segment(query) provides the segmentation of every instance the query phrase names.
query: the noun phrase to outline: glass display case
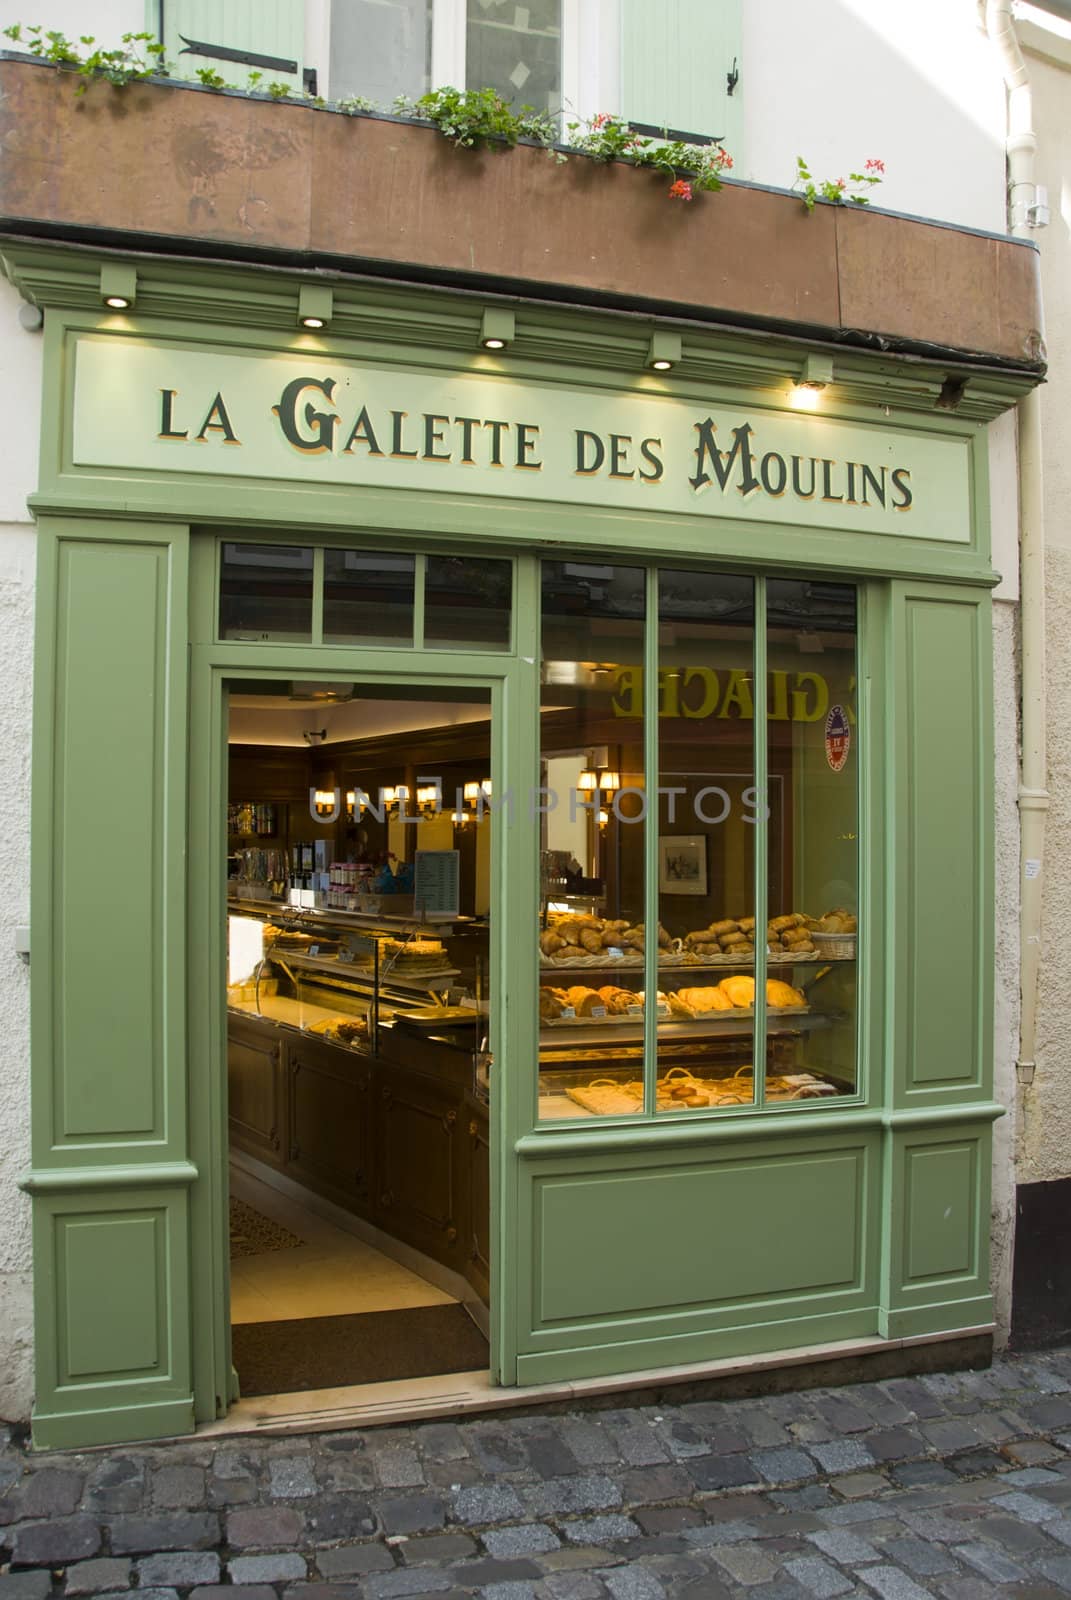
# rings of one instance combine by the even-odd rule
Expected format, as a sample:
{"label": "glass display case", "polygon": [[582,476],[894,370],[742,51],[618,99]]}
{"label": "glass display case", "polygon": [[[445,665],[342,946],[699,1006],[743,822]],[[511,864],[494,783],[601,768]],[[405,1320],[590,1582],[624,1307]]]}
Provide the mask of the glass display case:
{"label": "glass display case", "polygon": [[365,1052],[375,1052],[382,1029],[400,1015],[411,1024],[446,1027],[467,1022],[475,1032],[485,1007],[487,925],[474,921],[427,924],[284,906],[251,904],[243,900],[228,904],[228,1011],[321,1036],[326,1042]]}

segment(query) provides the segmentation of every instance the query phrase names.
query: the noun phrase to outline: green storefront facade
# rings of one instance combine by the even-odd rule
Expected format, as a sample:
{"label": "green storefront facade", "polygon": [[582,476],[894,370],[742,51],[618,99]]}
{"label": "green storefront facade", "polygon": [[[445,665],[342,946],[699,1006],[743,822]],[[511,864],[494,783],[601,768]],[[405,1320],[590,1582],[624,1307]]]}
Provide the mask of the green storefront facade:
{"label": "green storefront facade", "polygon": [[[855,1090],[835,1101],[753,1104],[680,1118],[654,1115],[656,1020],[648,1008],[645,1109],[592,1124],[538,1118],[540,860],[524,818],[497,835],[492,859],[491,1214],[491,1371],[497,1385],[542,1386],[773,1354],[983,1334],[993,1326],[988,1276],[992,1018],[992,668],[986,423],[1014,404],[1029,378],[980,367],[957,410],[934,409],[944,369],[838,349],[814,410],[794,409],[808,344],[680,323],[330,277],[325,330],[297,327],[301,274],[21,242],[6,245],[5,272],[45,313],[33,778],[32,1166],[36,1315],[36,1441],[49,1447],[178,1435],[222,1415],[233,1398],[228,1319],[224,855],[227,683],[324,679],[487,691],[491,702],[493,790],[521,795],[539,787],[540,561],[623,562],[649,572],[722,573],[754,579],[753,726],[775,717],[762,626],[768,584],[800,578],[854,586],[857,608],[858,939]],[[513,562],[511,648],[495,654],[425,645],[420,624],[407,650],[324,643],[321,600],[307,642],[218,637],[220,546],[243,538],[265,546],[498,556]],[[648,773],[658,770],[659,643],[649,625],[638,686]],[[102,307],[102,263],[135,275],[131,309]],[[514,317],[508,348],[491,354],[479,339],[489,304]],[[658,829],[644,836],[647,924],[658,922]],[[646,365],[653,328],[682,341],[681,360],[666,374]],[[756,819],[754,905],[766,904],[766,821]],[[767,756],[758,740],[753,782],[764,793]]]}

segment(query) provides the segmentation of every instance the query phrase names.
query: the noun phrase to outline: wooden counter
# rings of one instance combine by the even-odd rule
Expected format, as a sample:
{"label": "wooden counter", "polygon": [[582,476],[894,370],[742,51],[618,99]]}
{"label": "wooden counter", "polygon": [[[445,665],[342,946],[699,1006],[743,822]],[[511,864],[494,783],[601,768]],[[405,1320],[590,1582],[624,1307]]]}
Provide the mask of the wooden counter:
{"label": "wooden counter", "polygon": [[228,1017],[228,1063],[230,1135],[235,1146],[465,1277],[485,1302],[489,1292],[489,1159],[487,1106],[474,1094],[471,1050],[441,1039],[423,1037],[392,1026],[381,1029],[379,1054],[338,1044],[301,1030],[301,1025],[335,1014],[323,1008],[275,996],[261,1001],[262,1013],[231,1006]]}

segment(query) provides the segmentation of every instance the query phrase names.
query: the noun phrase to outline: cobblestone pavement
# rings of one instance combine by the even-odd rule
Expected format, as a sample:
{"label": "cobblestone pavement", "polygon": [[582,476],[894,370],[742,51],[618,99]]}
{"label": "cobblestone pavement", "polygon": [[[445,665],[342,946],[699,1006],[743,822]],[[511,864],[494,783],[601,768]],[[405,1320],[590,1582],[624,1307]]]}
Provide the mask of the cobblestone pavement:
{"label": "cobblestone pavement", "polygon": [[418,1424],[381,1430],[282,1437],[235,1436],[92,1453],[35,1455],[0,1431],[0,1600],[139,1594],[143,1600],[224,1600],[237,1584],[247,1600],[380,1600],[413,1596],[485,1596],[492,1600],[716,1600],[747,1595],[752,1600],[907,1600],[1071,1596],[1071,1349],[997,1362],[987,1371],[906,1378],[745,1399]]}

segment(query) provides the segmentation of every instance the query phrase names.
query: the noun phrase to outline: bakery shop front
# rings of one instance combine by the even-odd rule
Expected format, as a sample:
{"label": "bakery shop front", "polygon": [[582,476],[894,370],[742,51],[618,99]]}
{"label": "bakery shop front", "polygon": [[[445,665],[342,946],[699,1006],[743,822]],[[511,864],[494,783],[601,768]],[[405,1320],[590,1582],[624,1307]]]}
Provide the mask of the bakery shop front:
{"label": "bakery shop front", "polygon": [[[158,260],[136,315],[100,311],[97,263],[69,250],[63,304],[50,313],[36,681],[34,979],[37,1440],[59,1446],[172,1435],[218,1419],[348,1424],[414,1397],[445,1413],[511,1390],[527,1402],[601,1381],[672,1383],[748,1364],[987,1338],[991,1081],[991,592],[985,422],[1015,400],[1011,378],[973,380],[969,407],[936,411],[919,369],[838,348],[822,390],[801,385],[802,347],[690,326],[672,371],[645,366],[651,327],[604,312],[518,306],[512,348],[479,348],[480,305],[445,292],[335,283],[333,328],[316,334],[226,318],[255,273]],[[24,244],[8,270],[32,279],[58,252]],[[264,296],[297,288],[277,272]]]}

